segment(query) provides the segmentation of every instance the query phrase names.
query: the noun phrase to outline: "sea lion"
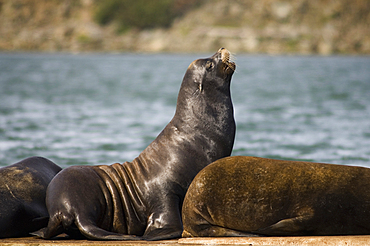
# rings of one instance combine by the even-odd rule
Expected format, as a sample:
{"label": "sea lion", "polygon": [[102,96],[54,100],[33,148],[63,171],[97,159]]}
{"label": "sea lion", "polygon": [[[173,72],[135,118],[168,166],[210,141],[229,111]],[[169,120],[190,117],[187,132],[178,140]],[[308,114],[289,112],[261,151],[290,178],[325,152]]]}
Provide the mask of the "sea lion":
{"label": "sea lion", "polygon": [[370,234],[370,169],[362,167],[294,161],[290,161],[241,156],[234,156],[221,159],[207,166],[195,177],[189,188],[184,201],[182,215],[184,229],[183,237],[216,237],[239,236],[261,236],[336,235]]}
{"label": "sea lion", "polygon": [[73,236],[75,226],[87,238],[97,240],[156,240],[180,237],[182,232],[181,212],[182,202],[188,187],[195,176],[205,166],[218,159],[231,155],[235,134],[235,125],[230,90],[230,82],[235,69],[235,63],[230,61],[230,52],[222,48],[210,58],[196,60],[188,67],[179,91],[175,115],[171,121],[151,144],[136,158],[131,162],[120,164],[93,166],[74,166],[65,169],[54,178],[48,187],[46,202],[50,216],[49,225],[33,234],[45,238],[50,238],[64,232]]}
{"label": "sea lion", "polygon": [[48,219],[48,214],[45,202],[45,199],[47,186],[55,175],[62,169],[51,161],[41,157],[30,157],[12,165],[0,168],[0,238],[11,237],[17,237],[26,236],[30,233],[47,225]]}

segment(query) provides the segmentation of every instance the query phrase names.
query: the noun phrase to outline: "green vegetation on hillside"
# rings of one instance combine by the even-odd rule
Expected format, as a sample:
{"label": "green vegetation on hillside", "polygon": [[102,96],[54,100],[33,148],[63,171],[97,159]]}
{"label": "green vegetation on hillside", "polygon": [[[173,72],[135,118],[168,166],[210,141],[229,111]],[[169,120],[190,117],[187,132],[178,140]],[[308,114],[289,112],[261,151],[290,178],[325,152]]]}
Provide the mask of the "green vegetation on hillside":
{"label": "green vegetation on hillside", "polygon": [[189,10],[201,4],[202,0],[134,0],[136,1],[128,0],[96,0],[96,9],[94,15],[95,19],[100,25],[105,25],[115,21],[119,27],[119,31],[123,31],[132,28],[144,29],[160,27],[166,28],[170,26],[174,19],[182,15]]}

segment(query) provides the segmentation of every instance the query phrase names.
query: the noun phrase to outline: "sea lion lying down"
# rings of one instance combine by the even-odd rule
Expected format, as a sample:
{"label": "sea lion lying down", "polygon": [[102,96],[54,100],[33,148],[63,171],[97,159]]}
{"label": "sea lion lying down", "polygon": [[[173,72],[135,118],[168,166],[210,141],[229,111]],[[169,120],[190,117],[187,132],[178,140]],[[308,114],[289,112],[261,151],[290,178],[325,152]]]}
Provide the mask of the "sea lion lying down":
{"label": "sea lion lying down", "polygon": [[205,167],[195,178],[189,188],[184,201],[182,213],[184,230],[183,237],[211,237],[267,235],[272,236],[310,235],[335,235],[370,234],[370,168],[328,164],[294,161],[277,160],[253,157],[235,156],[221,159]]}
{"label": "sea lion lying down", "polygon": [[51,161],[42,157],[30,157],[12,165],[0,168],[0,238],[11,237],[17,237],[26,236],[30,233],[47,225],[48,219],[48,214],[45,202],[46,191],[48,185],[52,179],[61,169],[61,168]]}

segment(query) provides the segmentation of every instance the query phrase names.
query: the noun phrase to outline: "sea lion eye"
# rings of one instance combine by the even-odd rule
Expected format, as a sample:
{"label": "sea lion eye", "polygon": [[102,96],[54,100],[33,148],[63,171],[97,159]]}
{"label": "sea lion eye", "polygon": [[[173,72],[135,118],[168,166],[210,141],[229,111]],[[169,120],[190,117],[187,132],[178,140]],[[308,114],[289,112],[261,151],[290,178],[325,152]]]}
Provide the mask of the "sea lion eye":
{"label": "sea lion eye", "polygon": [[206,69],[209,70],[213,69],[214,65],[213,62],[209,61],[207,61],[206,65]]}

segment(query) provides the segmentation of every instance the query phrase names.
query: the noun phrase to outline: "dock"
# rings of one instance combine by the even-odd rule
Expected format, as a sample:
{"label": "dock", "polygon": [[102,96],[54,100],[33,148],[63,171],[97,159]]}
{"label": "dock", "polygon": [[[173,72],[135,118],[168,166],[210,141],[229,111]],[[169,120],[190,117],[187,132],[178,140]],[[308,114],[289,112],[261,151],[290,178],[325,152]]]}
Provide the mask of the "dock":
{"label": "dock", "polygon": [[219,246],[228,245],[239,245],[262,246],[266,245],[273,246],[287,245],[292,246],[317,246],[321,245],[330,246],[359,246],[370,245],[370,235],[358,236],[311,236],[289,237],[232,237],[224,238],[226,237],[216,238],[183,238],[170,240],[154,241],[103,241],[77,240],[59,239],[47,240],[31,237],[18,238],[0,239],[0,245],[3,246],[168,246],[190,246],[213,245]]}

